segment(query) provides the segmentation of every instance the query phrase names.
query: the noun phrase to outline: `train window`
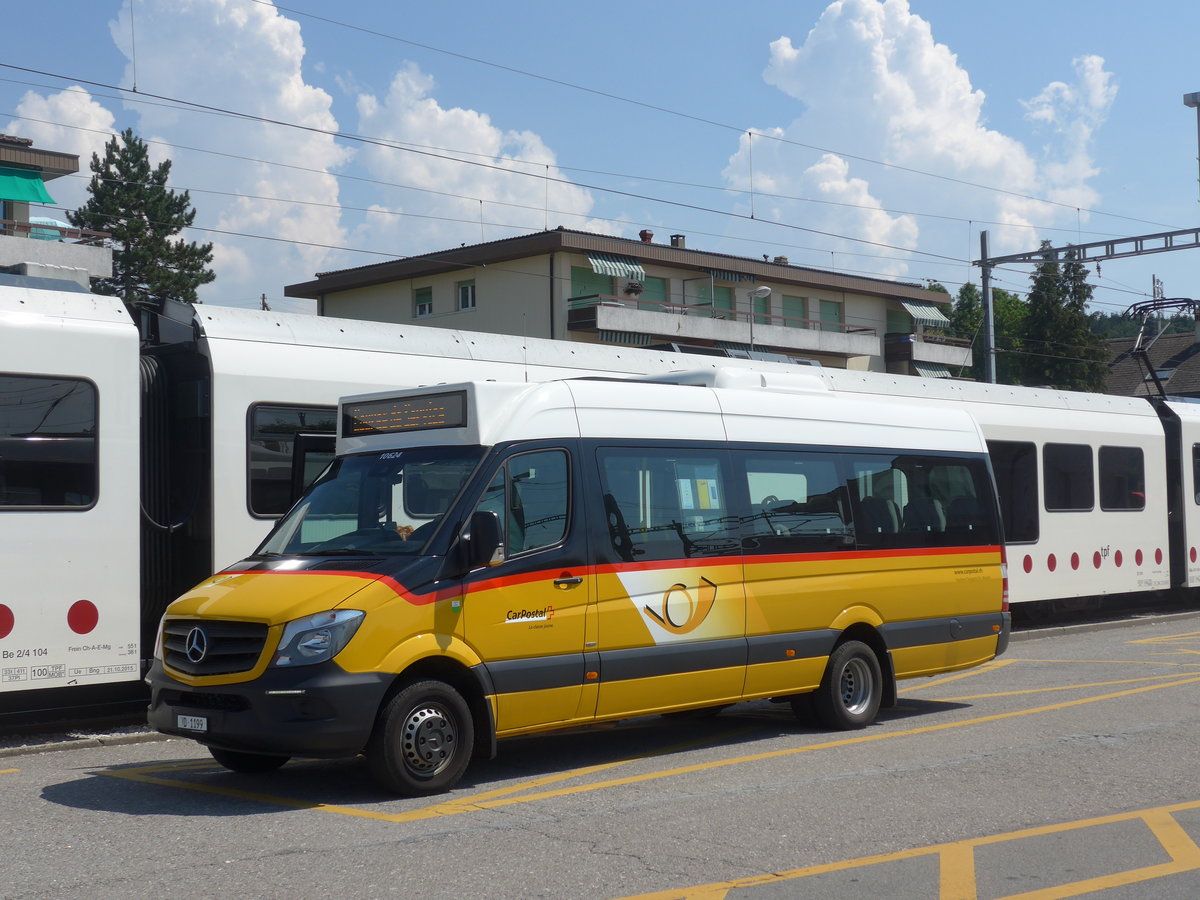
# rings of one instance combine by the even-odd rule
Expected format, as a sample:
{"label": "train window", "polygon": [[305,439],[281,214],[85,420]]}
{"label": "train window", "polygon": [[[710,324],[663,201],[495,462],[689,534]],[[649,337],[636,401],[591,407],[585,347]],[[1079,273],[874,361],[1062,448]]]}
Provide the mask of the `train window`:
{"label": "train window", "polygon": [[95,503],[98,488],[97,439],[97,391],[93,383],[79,379],[17,375],[0,375],[0,509],[25,508],[86,509]]}
{"label": "train window", "polygon": [[758,452],[739,455],[739,476],[744,477],[749,496],[751,512],[742,548],[749,553],[784,553],[853,550],[855,546],[853,532],[849,520],[849,494],[840,473],[837,457],[832,453],[798,451]]}
{"label": "train window", "polygon": [[1098,454],[1099,465],[1100,502],[1102,510],[1140,510],[1145,508],[1145,486],[1143,452],[1139,447],[1101,447]]}
{"label": "train window", "polygon": [[738,552],[740,534],[737,520],[729,511],[721,455],[671,448],[626,449],[602,448],[598,451],[604,507],[612,550],[616,558],[625,561],[647,561],[716,556]]}
{"label": "train window", "polygon": [[1005,539],[1009,543],[1037,542],[1039,535],[1039,525],[1037,495],[1037,446],[1031,442],[1003,441],[987,441],[995,478]]}
{"label": "train window", "polygon": [[295,435],[301,433],[336,433],[336,408],[260,404],[251,407],[248,418],[247,457],[248,508],[255,517],[277,517],[287,511],[291,501],[291,472]]}
{"label": "train window", "polygon": [[1091,446],[1084,444],[1055,444],[1049,443],[1043,446],[1043,478],[1045,507],[1047,511],[1083,511],[1092,509],[1095,503],[1093,458]]}
{"label": "train window", "polygon": [[1193,444],[1193,479],[1194,499],[1196,504],[1200,505],[1200,444]]}

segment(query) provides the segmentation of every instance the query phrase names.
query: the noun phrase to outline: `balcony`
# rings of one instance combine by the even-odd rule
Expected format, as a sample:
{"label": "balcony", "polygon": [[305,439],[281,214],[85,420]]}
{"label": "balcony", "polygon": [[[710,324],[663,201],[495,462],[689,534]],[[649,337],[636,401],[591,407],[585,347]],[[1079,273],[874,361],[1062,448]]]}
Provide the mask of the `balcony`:
{"label": "balcony", "polygon": [[598,334],[602,342],[641,345],[663,342],[678,342],[717,346],[736,345],[793,354],[817,354],[842,358],[883,355],[878,332],[873,328],[716,308],[709,304],[686,305],[596,294],[568,298],[568,331]]}
{"label": "balcony", "polygon": [[973,357],[970,340],[948,336],[935,332],[925,331],[919,327],[917,333],[887,333],[884,338],[884,354],[887,371],[898,374],[916,374],[919,369],[918,364],[945,367],[955,372],[973,364]]}
{"label": "balcony", "polygon": [[88,278],[108,277],[112,275],[111,235],[104,233],[44,223],[0,219],[0,268],[24,267],[24,274],[73,279],[86,287]]}

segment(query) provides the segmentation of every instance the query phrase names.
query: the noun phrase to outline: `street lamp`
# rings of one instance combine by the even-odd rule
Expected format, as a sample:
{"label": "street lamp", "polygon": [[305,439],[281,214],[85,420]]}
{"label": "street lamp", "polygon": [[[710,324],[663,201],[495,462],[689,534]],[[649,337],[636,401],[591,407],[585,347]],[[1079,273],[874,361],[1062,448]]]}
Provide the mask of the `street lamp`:
{"label": "street lamp", "polygon": [[[1200,153],[1200,92],[1184,94],[1183,99],[1184,105],[1188,107],[1197,109],[1197,117],[1198,153]],[[1198,162],[1200,164],[1200,155],[1197,156]],[[1200,184],[1200,178],[1197,183]]]}
{"label": "street lamp", "polygon": [[748,297],[750,301],[750,349],[753,350],[754,344],[753,328],[755,317],[755,300],[769,297],[773,290],[768,286],[763,285],[754,288],[748,292]]}

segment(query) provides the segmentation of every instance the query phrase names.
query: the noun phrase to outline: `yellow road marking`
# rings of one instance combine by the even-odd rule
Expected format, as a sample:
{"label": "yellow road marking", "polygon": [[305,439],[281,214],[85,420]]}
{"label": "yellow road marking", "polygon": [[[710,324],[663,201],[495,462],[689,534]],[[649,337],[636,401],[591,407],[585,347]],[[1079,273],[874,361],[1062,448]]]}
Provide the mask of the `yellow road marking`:
{"label": "yellow road marking", "polygon": [[905,683],[905,687],[898,692],[904,694],[916,690],[921,690],[933,687],[937,687],[963,679],[993,672],[1018,660],[1004,660],[1002,661],[994,661],[964,672],[942,678],[937,678],[915,684]]}
{"label": "yellow road marking", "polygon": [[1200,641],[1200,631],[1195,631],[1172,635],[1166,635],[1150,638],[1146,638],[1128,641],[1125,643],[1134,644],[1156,644],[1169,643],[1173,641],[1188,639]]}
{"label": "yellow road marking", "polygon": [[22,770],[15,768],[11,768],[13,769],[8,769],[0,770],[0,774],[11,774],[18,773]]}
{"label": "yellow road marking", "polygon": [[1178,679],[1182,676],[1178,673],[1164,675],[1148,676],[1140,678],[1127,679],[1039,688],[953,697],[939,697],[936,702],[958,702],[972,700],[986,699],[1065,691],[1087,688],[1103,687],[1160,680]]}
{"label": "yellow road marking", "polygon": [[[981,847],[1095,827],[1142,820],[1172,856],[1171,862],[1126,871],[1005,897],[1000,900],[1046,900],[1070,897],[1174,874],[1200,869],[1200,849],[1172,817],[1175,813],[1200,809],[1200,800],[1031,828],[1005,833],[810,866],[727,881],[630,896],[623,900],[696,900],[725,896],[731,890],[797,879],[938,854],[941,864],[939,900],[975,900],[977,892],[974,876],[974,850]],[[969,873],[970,885],[965,882]]]}

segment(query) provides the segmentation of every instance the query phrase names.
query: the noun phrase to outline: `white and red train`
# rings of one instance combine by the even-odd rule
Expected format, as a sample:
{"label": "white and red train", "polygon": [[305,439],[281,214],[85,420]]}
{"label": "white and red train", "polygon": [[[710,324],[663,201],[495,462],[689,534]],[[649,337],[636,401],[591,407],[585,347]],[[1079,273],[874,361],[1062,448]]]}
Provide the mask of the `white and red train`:
{"label": "white and red train", "polygon": [[[175,305],[135,322],[121,302],[51,281],[0,275],[0,572],[0,717],[89,706],[115,698],[138,697],[155,627],[167,603],[202,578],[252,551],[293,498],[293,459],[309,433],[333,433],[336,401],[345,394],[466,380],[540,380],[602,374],[653,374],[731,366],[758,371],[764,379],[787,372],[789,389],[822,394],[867,393],[914,406],[912,429],[929,429],[914,410],[932,401],[967,408],[986,437],[1002,506],[1013,614],[1106,598],[1134,606],[1200,602],[1200,519],[1196,472],[1200,446],[1200,405],[903,376],[216,307]],[[963,511],[932,509],[926,527],[943,526]],[[903,496],[894,497],[895,514],[878,527],[902,529]]]}

